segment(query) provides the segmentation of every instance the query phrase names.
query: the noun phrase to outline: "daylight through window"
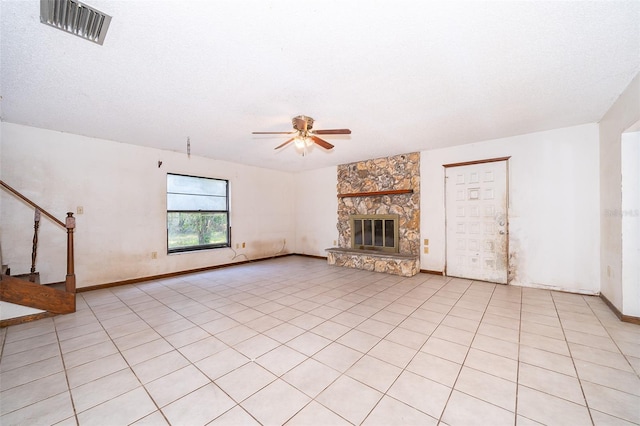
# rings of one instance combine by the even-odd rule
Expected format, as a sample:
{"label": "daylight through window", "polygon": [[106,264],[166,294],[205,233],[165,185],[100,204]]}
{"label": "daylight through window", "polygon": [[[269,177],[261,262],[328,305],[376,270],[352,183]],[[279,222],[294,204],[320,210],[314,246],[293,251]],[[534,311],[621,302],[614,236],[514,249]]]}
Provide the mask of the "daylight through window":
{"label": "daylight through window", "polygon": [[171,174],[167,174],[167,220],[168,252],[170,253],[230,246],[229,223],[228,180],[226,180]]}

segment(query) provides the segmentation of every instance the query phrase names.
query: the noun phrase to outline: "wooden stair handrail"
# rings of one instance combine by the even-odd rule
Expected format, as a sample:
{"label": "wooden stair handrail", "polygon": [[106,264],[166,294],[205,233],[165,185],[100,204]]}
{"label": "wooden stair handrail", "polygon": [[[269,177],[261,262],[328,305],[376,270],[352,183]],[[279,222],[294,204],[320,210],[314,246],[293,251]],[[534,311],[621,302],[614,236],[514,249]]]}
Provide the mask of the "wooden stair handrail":
{"label": "wooden stair handrail", "polygon": [[4,188],[49,218],[55,223],[66,229],[67,233],[67,272],[65,280],[65,291],[68,293],[76,293],[76,280],[74,268],[74,250],[73,235],[76,224],[72,212],[68,212],[64,222],[59,220],[45,210],[0,179],[0,186]]}
{"label": "wooden stair handrail", "polygon": [[60,226],[66,228],[65,223],[56,218],[41,207],[36,204],[23,195],[19,192],[4,182],[4,181],[0,180],[0,185],[19,198],[28,204],[37,209],[51,220]]}

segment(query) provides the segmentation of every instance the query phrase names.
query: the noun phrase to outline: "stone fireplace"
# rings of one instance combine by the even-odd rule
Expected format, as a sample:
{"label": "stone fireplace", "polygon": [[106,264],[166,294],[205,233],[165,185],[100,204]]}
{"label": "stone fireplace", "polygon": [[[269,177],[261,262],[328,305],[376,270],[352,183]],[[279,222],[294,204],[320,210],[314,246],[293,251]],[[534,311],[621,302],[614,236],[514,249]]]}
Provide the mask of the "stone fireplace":
{"label": "stone fireplace", "polygon": [[[419,273],[420,231],[419,227],[420,207],[420,153],[411,153],[391,157],[375,159],[338,166],[338,247],[327,249],[329,264],[406,276],[411,276]],[[360,220],[359,235],[353,235],[354,220]],[[389,250],[386,243],[390,238],[395,238],[394,248]],[[392,237],[387,220],[395,219]],[[376,226],[379,236],[381,240],[376,240]],[[366,237],[368,228],[371,228],[370,236]]]}

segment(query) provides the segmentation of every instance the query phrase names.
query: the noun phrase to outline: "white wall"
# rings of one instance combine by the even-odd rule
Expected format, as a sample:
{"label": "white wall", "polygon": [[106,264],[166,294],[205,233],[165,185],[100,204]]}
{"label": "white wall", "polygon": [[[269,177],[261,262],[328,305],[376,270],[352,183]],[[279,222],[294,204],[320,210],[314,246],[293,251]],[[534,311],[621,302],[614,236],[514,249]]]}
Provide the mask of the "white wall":
{"label": "white wall", "polygon": [[600,207],[601,217],[600,226],[601,244],[600,253],[601,275],[601,292],[617,309],[624,313],[623,302],[622,271],[622,216],[608,213],[621,209],[622,203],[621,178],[621,134],[640,119],[640,74],[638,74],[599,122],[600,150]]}
{"label": "white wall", "polygon": [[421,269],[443,271],[445,267],[444,164],[510,156],[509,165],[509,238],[510,266],[516,274],[510,284],[526,286],[543,287],[586,293],[597,293],[599,289],[599,232],[598,133],[598,124],[584,125],[470,144],[457,147],[421,152],[421,239],[429,239],[429,254],[421,254]]}
{"label": "white wall", "polygon": [[[0,301],[0,320],[2,320],[40,313],[44,312],[44,311],[10,303],[2,301]],[[1,224],[3,201],[4,198],[0,196],[0,265],[5,264],[4,257],[4,251],[1,244],[2,240],[2,224]],[[2,125],[0,125],[0,160],[2,159]],[[2,175],[2,161],[0,161],[0,177]],[[1,101],[0,103],[0,117],[1,115]],[[0,192],[4,192],[1,189]]]}
{"label": "white wall", "polygon": [[[0,178],[62,220],[67,211],[75,212],[78,206],[83,206],[84,214],[76,215],[75,251],[77,286],[82,287],[270,256],[293,251],[291,245],[295,238],[294,189],[292,174],[171,152],[30,127],[4,122],[2,128]],[[179,254],[166,255],[166,172],[230,179],[233,250],[226,248]],[[33,210],[2,190],[0,225],[4,263],[10,264],[13,273],[29,272],[33,223]],[[42,282],[63,281],[66,273],[66,231],[44,218],[40,230],[37,269],[41,272]],[[246,249],[235,249],[235,243],[246,243]],[[153,251],[158,253],[158,259],[150,258]],[[164,162],[159,169],[158,161]]]}
{"label": "white wall", "polygon": [[[40,313],[44,312],[44,311],[10,303],[0,301],[0,320],[2,320]],[[2,215],[3,197],[0,196],[0,265],[5,264],[3,256],[4,252],[1,244],[2,240],[2,225],[1,221]],[[0,125],[0,159],[2,159],[2,125]],[[2,176],[2,161],[0,161],[0,176]],[[0,104],[0,116],[1,114],[1,102]],[[0,192],[4,192],[1,189]]]}
{"label": "white wall", "polygon": [[337,246],[338,233],[337,226],[337,166],[297,173],[294,177],[295,182],[296,228],[296,247],[297,253],[326,257],[325,249]]}
{"label": "white wall", "polygon": [[[135,146],[2,122],[0,177],[62,219],[65,213],[83,205],[84,214],[77,215],[76,252],[76,271],[80,287],[269,256],[284,252],[326,256],[324,249],[332,246],[337,237],[337,170],[333,167],[292,174]],[[421,255],[421,269],[443,271],[445,261],[444,196],[444,171],[442,164],[510,155],[510,247],[515,273],[514,285],[540,286],[587,293],[599,292],[600,214],[598,124],[588,124],[421,153],[421,239],[430,239],[430,253]],[[186,254],[166,255],[165,198],[167,172],[225,178],[231,181],[232,220],[234,249],[220,249]],[[29,271],[33,211],[6,193],[0,195],[0,229],[4,259],[16,273]],[[44,281],[63,280],[65,273],[65,231],[44,219],[41,226],[38,266]],[[235,250],[235,243],[246,242],[248,248]],[[151,259],[151,251],[158,251],[158,260]]]}
{"label": "white wall", "polygon": [[622,222],[622,285],[623,307],[622,312],[626,315],[640,317],[640,131],[622,134],[621,144],[622,204],[620,211]]}

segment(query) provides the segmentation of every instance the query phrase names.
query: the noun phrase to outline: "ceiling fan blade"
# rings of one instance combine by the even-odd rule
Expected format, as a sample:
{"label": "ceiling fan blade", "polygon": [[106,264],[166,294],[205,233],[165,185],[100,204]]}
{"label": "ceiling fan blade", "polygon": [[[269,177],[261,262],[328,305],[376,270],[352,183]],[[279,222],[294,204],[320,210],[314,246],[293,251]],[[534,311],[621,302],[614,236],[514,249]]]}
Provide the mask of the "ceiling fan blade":
{"label": "ceiling fan blade", "polygon": [[275,148],[274,149],[276,150],[282,147],[283,147],[293,141],[296,138],[291,138]]}
{"label": "ceiling fan blade", "polygon": [[337,134],[335,135],[344,134],[351,134],[351,130],[347,129],[330,129],[326,130],[313,130],[312,132],[316,134]]}
{"label": "ceiling fan blade", "polygon": [[296,132],[294,132],[252,132],[252,134],[292,134]]}
{"label": "ceiling fan blade", "polygon": [[310,137],[315,143],[324,148],[328,150],[332,149],[335,146],[325,141],[324,140],[312,135],[310,135]]}

